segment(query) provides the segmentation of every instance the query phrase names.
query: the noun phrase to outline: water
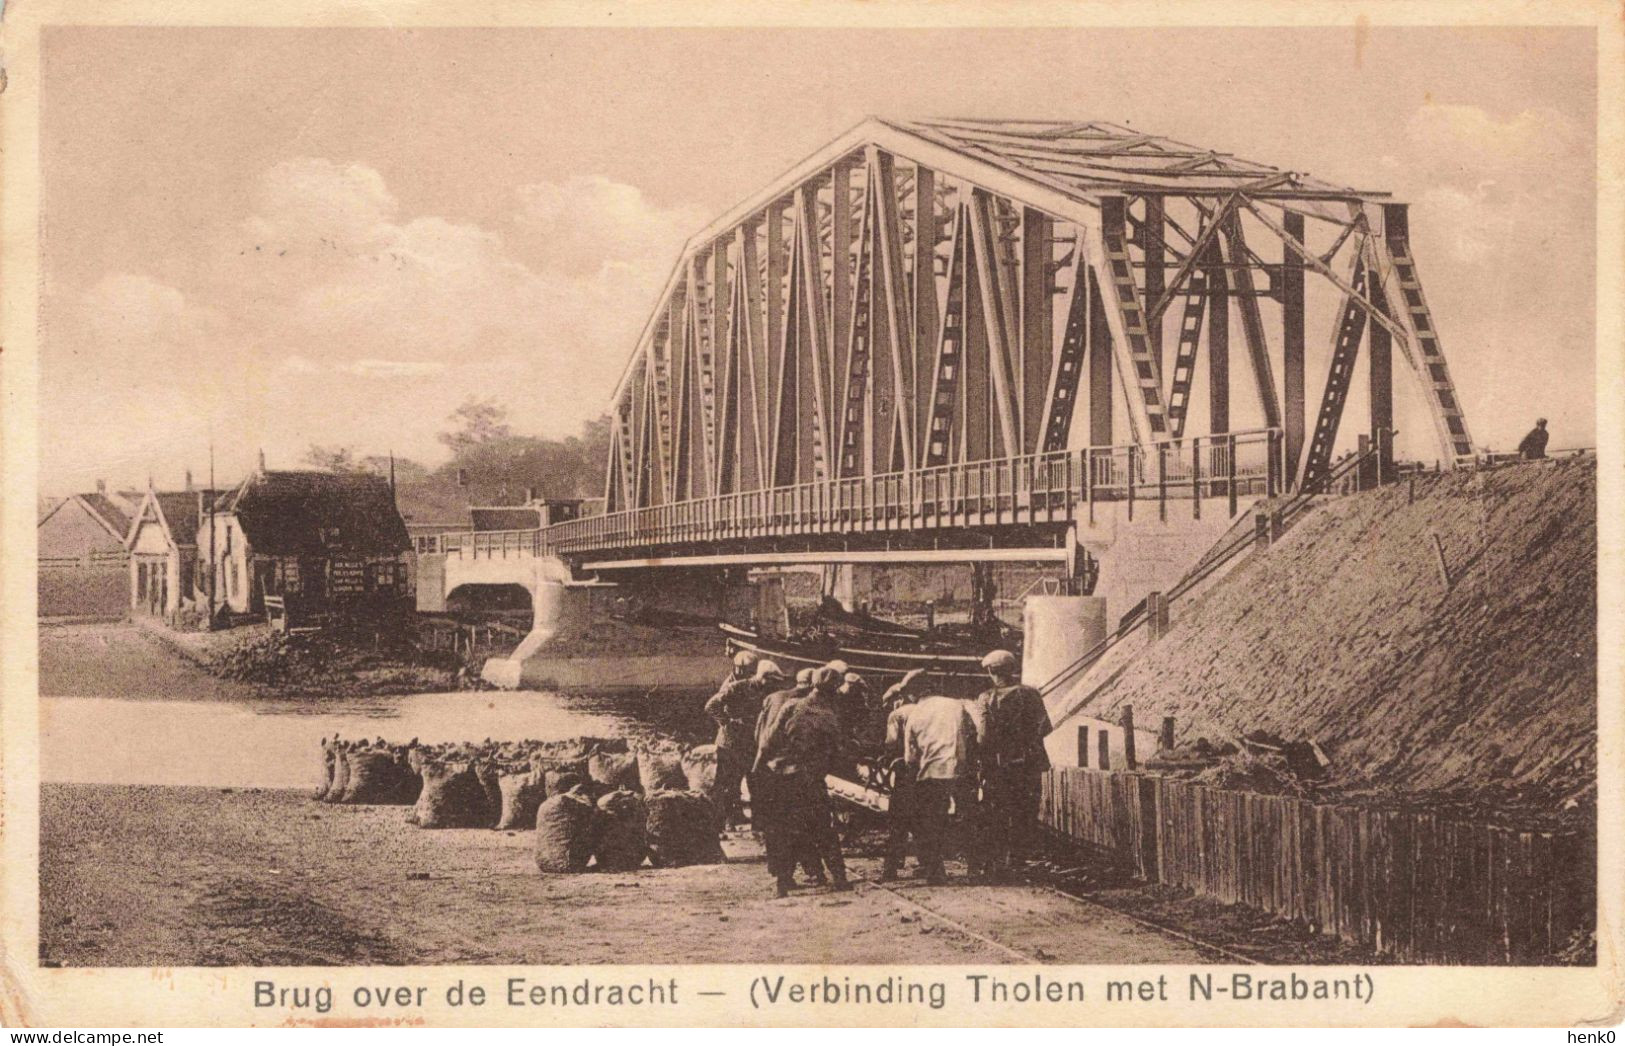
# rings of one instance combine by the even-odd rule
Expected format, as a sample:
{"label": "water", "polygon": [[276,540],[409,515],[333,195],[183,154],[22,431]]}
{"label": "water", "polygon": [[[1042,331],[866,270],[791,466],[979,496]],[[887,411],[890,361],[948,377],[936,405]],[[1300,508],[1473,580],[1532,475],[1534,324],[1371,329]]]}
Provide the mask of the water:
{"label": "water", "polygon": [[378,737],[401,744],[415,737],[424,742],[539,739],[554,740],[580,736],[625,736],[654,730],[689,741],[703,740],[706,731],[698,697],[580,696],[533,691],[440,693],[355,699],[317,704],[282,701],[164,700],[88,697],[46,697],[41,700],[41,775],[48,782],[286,788],[314,787],[318,777],[320,739],[325,736]]}

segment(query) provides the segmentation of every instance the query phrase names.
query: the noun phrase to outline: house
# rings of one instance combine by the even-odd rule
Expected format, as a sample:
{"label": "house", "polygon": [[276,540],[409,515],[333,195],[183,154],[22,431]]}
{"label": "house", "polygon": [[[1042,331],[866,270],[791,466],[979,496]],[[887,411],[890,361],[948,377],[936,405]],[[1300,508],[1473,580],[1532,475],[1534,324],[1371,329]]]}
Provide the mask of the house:
{"label": "house", "polygon": [[222,492],[193,490],[189,487],[181,491],[161,492],[149,489],[139,505],[125,543],[130,555],[128,596],[130,607],[136,611],[172,620],[186,603],[198,601],[207,588],[197,583],[198,539],[200,524],[210,499]]}
{"label": "house", "polygon": [[55,502],[40,516],[37,526],[38,550],[38,612],[40,616],[123,616],[128,606],[127,568],[128,556],[125,544],[136,506],[124,493],[109,493],[104,482],[98,482],[95,493],[75,494]]}
{"label": "house", "polygon": [[582,510],[589,499],[571,498],[532,498],[521,504],[502,506],[473,506],[468,509],[474,531],[531,530],[573,520],[589,513]]}
{"label": "house", "polygon": [[[233,490],[219,496],[201,522],[196,545],[205,562],[212,564],[217,604],[237,614],[262,613],[266,596],[276,596],[303,613],[374,608],[397,601],[407,591],[403,558],[411,546],[388,481],[369,473],[338,473],[323,471],[268,471],[260,469]],[[209,572],[200,572],[197,584],[207,587]]]}

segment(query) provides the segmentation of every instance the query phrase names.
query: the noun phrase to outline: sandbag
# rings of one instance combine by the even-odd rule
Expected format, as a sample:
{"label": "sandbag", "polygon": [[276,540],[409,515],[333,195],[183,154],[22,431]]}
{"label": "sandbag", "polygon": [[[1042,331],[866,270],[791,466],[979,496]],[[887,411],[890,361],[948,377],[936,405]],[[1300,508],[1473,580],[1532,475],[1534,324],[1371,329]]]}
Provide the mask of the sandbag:
{"label": "sandbag", "polygon": [[686,790],[688,786],[687,779],[682,767],[680,750],[673,748],[644,748],[637,752],[637,764],[642,791],[647,795],[657,791]]}
{"label": "sandbag", "polygon": [[313,797],[317,800],[324,800],[331,789],[333,777],[334,752],[328,740],[324,738],[321,742],[321,771],[318,784]]}
{"label": "sandbag", "polygon": [[627,752],[596,751],[587,761],[588,777],[608,793],[621,789],[638,792],[642,790],[638,760],[635,754]]}
{"label": "sandbag", "polygon": [[646,809],[642,798],[632,790],[621,789],[609,793],[598,799],[599,821],[599,834],[595,849],[596,867],[599,871],[628,871],[641,867],[647,854],[646,829]]}
{"label": "sandbag", "polygon": [[598,811],[590,801],[580,795],[569,792],[549,797],[540,806],[537,813],[535,839],[535,860],[540,871],[551,873],[577,873],[587,869],[597,842]]}
{"label": "sandbag", "polygon": [[588,749],[590,753],[625,754],[630,751],[630,745],[628,739],[624,737],[608,738],[598,738],[582,737],[581,741]]}
{"label": "sandbag", "polygon": [[344,803],[380,805],[408,803],[408,773],[392,751],[360,750],[345,753],[345,760],[348,765],[347,782],[339,801]]}
{"label": "sandbag", "polygon": [[541,764],[554,765],[580,763],[584,772],[586,759],[590,753],[588,745],[578,738],[571,739],[529,743],[533,765]]}
{"label": "sandbag", "polygon": [[474,762],[473,767],[476,776],[480,783],[485,795],[486,807],[490,815],[484,826],[493,827],[499,818],[502,807],[502,796],[500,788],[500,768],[491,760],[479,760]]}
{"label": "sandbag", "polygon": [[326,803],[341,803],[348,784],[349,770],[347,755],[348,747],[343,743],[336,743],[333,750],[333,775],[328,789],[323,799]]}
{"label": "sandbag", "polygon": [[545,789],[545,796],[549,797],[573,791],[583,791],[589,793],[593,792],[591,780],[583,774],[572,770],[561,771],[555,770],[548,770],[540,773]]}
{"label": "sandbag", "polygon": [[430,762],[424,765],[422,773],[422,789],[414,809],[413,822],[424,829],[486,827],[495,821],[495,813],[489,809],[484,788],[469,763]]}
{"label": "sandbag", "polygon": [[693,864],[723,863],[724,857],[719,840],[714,806],[705,796],[687,791],[667,790],[646,794],[646,836],[652,862],[658,867],[677,867]]}
{"label": "sandbag", "polygon": [[680,763],[686,779],[686,790],[699,793],[715,801],[718,753],[715,745],[703,745],[689,749],[682,754]]}
{"label": "sandbag", "polygon": [[544,776],[533,770],[520,771],[510,770],[499,774],[500,812],[496,826],[498,830],[528,828],[536,825],[538,809],[546,796]]}

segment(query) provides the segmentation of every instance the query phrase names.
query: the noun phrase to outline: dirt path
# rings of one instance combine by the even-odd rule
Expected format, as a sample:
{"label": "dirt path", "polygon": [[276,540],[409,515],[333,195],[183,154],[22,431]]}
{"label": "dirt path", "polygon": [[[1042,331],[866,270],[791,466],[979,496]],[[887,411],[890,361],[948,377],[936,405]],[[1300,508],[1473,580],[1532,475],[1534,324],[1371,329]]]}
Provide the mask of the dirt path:
{"label": "dirt path", "polygon": [[[41,960],[71,966],[166,965],[721,962],[850,963],[1008,963],[1020,956],[1062,963],[1170,963],[1211,961],[1204,951],[1112,912],[1078,904],[1039,888],[909,884],[893,892],[861,885],[851,894],[807,890],[781,902],[772,898],[758,849],[747,839],[730,839],[728,865],[576,876],[542,876],[533,867],[529,834],[473,830],[422,831],[404,824],[404,807],[327,807],[295,792],[116,786],[46,785],[41,796]],[[873,874],[874,858],[852,858],[856,875]]]}
{"label": "dirt path", "polygon": [[41,626],[39,648],[40,692],[41,696],[98,697],[182,698],[192,700],[250,700],[260,696],[255,688],[210,676],[137,625],[127,622]]}

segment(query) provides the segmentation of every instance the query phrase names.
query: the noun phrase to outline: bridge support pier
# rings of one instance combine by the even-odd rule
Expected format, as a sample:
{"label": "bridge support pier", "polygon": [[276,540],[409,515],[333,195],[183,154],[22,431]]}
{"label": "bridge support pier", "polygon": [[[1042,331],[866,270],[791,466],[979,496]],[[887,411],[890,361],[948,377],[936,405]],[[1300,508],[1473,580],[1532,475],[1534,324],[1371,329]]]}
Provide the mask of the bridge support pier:
{"label": "bridge support pier", "polygon": [[591,587],[568,585],[558,580],[538,579],[529,586],[532,595],[533,619],[531,631],[508,657],[489,658],[481,669],[481,678],[486,682],[503,689],[518,689],[521,685],[524,663],[552,643],[583,634],[591,628],[593,620]]}
{"label": "bridge support pier", "polygon": [[1092,596],[1067,596],[1030,594],[1025,599],[1023,609],[1023,660],[1022,683],[1040,688],[1106,637],[1107,629],[1106,599]]}

